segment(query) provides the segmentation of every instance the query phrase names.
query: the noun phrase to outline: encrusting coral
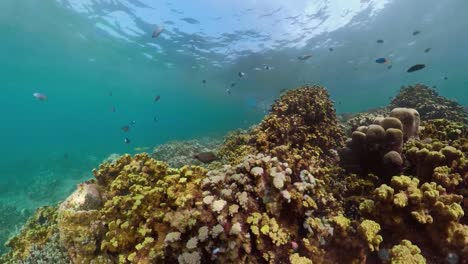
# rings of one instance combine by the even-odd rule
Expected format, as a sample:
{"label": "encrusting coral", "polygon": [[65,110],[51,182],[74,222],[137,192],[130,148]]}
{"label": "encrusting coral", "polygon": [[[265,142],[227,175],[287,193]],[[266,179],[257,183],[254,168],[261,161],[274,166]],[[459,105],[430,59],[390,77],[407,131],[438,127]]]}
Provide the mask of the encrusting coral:
{"label": "encrusting coral", "polygon": [[[463,133],[436,133],[440,123],[428,123],[419,135],[419,124],[414,110],[402,109],[357,129],[347,146],[354,153],[376,153],[380,165],[370,164],[373,159],[359,159],[358,170],[351,174],[339,167],[337,149],[343,147],[343,134],[325,88],[309,86],[287,91],[273,105],[271,111],[259,125],[246,132],[237,132],[228,136],[218,153],[223,166],[210,170],[197,166],[183,166],[176,169],[145,154],[124,155],[111,163],[104,163],[94,171],[95,178],[78,186],[76,191],[57,207],[39,210],[20,233],[9,245],[13,249],[1,259],[6,263],[22,263],[34,256],[42,256],[45,251],[56,252],[54,258],[77,263],[264,263],[373,263],[388,251],[385,261],[398,264],[410,259],[414,263],[425,263],[425,259],[439,263],[449,257],[461,260],[468,259],[468,229],[464,212],[466,197],[466,153],[462,149],[464,145]],[[398,167],[392,172],[382,170],[388,163],[398,161]],[[429,169],[420,165],[427,162],[425,154],[430,153],[431,161],[436,160]],[[429,142],[426,135],[437,135]]]}

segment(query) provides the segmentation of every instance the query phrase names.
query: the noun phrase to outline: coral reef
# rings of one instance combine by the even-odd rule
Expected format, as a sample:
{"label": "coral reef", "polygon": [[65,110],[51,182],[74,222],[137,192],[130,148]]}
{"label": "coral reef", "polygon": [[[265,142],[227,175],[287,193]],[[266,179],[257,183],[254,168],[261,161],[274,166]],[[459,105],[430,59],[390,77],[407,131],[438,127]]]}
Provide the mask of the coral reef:
{"label": "coral reef", "polygon": [[[462,263],[468,259],[468,228],[465,214],[467,171],[465,130],[457,123],[446,121],[423,121],[424,128],[419,134],[419,117],[413,109],[397,109],[386,117],[377,117],[356,128],[346,145],[348,157],[341,155],[345,169],[339,167],[337,149],[344,147],[343,133],[325,89],[317,86],[307,86],[285,92],[273,105],[270,112],[259,125],[247,131],[235,132],[227,136],[218,151],[219,163],[215,169],[192,165],[185,154],[185,166],[176,166],[151,158],[148,154],[124,155],[110,163],[104,163],[94,171],[94,178],[77,186],[77,190],[58,206],[40,209],[8,244],[13,249],[1,259],[2,263],[26,263],[35,258],[56,263],[297,263],[375,263],[379,259],[392,263],[416,263],[454,261]],[[171,158],[171,149],[163,159]]]}
{"label": "coral reef", "polygon": [[212,152],[217,153],[220,146],[222,142],[220,140],[209,138],[205,138],[198,140],[178,141],[174,141],[164,144],[158,146],[154,148],[152,155],[153,158],[157,160],[163,161],[168,163],[170,167],[177,168],[182,167],[186,165],[209,166],[195,158],[196,155],[203,152]]}
{"label": "coral reef", "polygon": [[468,112],[460,105],[454,101],[441,96],[434,90],[422,84],[417,84],[415,85],[401,88],[397,96],[393,98],[389,106],[391,108],[405,107],[406,108],[414,108],[419,112],[422,120],[438,119],[443,118],[452,121],[460,122],[468,124]]}

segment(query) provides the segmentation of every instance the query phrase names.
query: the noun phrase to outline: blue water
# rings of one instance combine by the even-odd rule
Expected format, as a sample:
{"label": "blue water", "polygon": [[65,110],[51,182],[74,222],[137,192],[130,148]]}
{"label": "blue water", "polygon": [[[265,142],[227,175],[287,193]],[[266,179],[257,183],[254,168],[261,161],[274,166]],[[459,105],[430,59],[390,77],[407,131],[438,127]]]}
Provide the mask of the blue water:
{"label": "blue water", "polygon": [[[230,130],[249,127],[259,121],[282,89],[294,88],[305,83],[315,83],[327,86],[339,112],[352,112],[385,105],[401,86],[417,83],[436,85],[438,92],[467,106],[468,33],[467,0],[382,0],[278,1],[187,1],[113,0],[63,0],[59,1],[15,0],[1,0],[0,5],[0,92],[1,137],[0,158],[0,201],[14,205],[19,209],[30,208],[59,201],[72,192],[74,184],[93,176],[90,171],[111,153],[135,153],[135,147],[152,147],[169,141],[206,137],[221,137]],[[405,70],[417,62],[427,64],[426,69],[410,74]],[[165,30],[157,39],[151,39],[151,33],[156,26],[164,26]],[[48,95],[48,101],[37,101],[32,95],[35,91]],[[377,64],[375,59],[386,57],[392,66]],[[301,62],[297,57],[311,54],[311,58]],[[129,133],[120,128],[132,123]],[[130,144],[123,143],[126,137],[132,140]],[[241,79],[237,74],[241,71],[246,74]],[[413,37],[414,30],[422,32]],[[153,101],[159,95],[161,100]]]}

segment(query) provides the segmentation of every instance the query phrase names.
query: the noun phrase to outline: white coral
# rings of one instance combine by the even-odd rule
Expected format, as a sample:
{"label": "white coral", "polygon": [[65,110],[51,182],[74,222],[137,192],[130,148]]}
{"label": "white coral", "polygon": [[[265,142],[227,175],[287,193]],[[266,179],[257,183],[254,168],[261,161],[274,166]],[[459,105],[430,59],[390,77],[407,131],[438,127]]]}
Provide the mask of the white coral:
{"label": "white coral", "polygon": [[224,200],[220,199],[221,200],[217,200],[212,203],[212,210],[218,213],[220,213],[226,205],[228,203]]}
{"label": "white coral", "polygon": [[180,240],[181,234],[180,232],[170,232],[172,233],[168,233],[165,238],[164,242],[167,243],[172,243],[176,241]]}

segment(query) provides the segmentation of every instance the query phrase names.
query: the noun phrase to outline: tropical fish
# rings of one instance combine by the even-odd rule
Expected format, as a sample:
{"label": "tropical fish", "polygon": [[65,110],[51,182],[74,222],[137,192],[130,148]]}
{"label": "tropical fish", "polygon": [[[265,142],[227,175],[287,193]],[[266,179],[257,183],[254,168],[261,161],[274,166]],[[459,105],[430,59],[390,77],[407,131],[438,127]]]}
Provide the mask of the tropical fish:
{"label": "tropical fish", "polygon": [[422,32],[418,30],[414,30],[416,31],[413,31],[412,35],[415,36],[421,33]]}
{"label": "tropical fish", "polygon": [[161,97],[159,96],[161,95],[157,95],[154,100],[154,102],[155,102],[159,101]]}
{"label": "tropical fish", "polygon": [[301,56],[300,56],[296,59],[303,61],[307,60],[313,56],[311,55],[303,55]]}
{"label": "tropical fish", "polygon": [[376,41],[376,42],[380,44],[384,43],[384,40],[380,39]]}
{"label": "tropical fish", "polygon": [[385,58],[379,58],[374,61],[379,64],[384,64],[390,62]]}
{"label": "tropical fish", "polygon": [[160,26],[157,26],[152,33],[152,38],[156,38],[164,31],[164,27]]}
{"label": "tropical fish", "polygon": [[412,66],[406,71],[409,73],[417,71],[425,68],[425,64],[417,64]]}
{"label": "tropical fish", "polygon": [[195,155],[194,154],[194,158],[204,163],[210,163],[218,159],[216,155],[213,152],[209,151],[207,152],[202,152]]}
{"label": "tropical fish", "polygon": [[48,99],[48,98],[45,94],[39,93],[35,92],[37,93],[33,93],[33,96],[38,100],[43,101]]}
{"label": "tropical fish", "polygon": [[431,50],[431,48],[427,48],[423,51],[426,53],[430,52]]}
{"label": "tropical fish", "polygon": [[121,128],[124,132],[128,132],[130,130],[130,126],[126,125]]}
{"label": "tropical fish", "polygon": [[124,141],[127,145],[128,144],[130,143],[130,139],[129,138],[125,138]]}
{"label": "tropical fish", "polygon": [[181,20],[186,22],[190,24],[197,24],[201,23],[197,20],[189,17],[184,17],[186,18],[182,18]]}
{"label": "tropical fish", "polygon": [[145,151],[150,149],[151,148],[146,146],[144,147],[135,147],[134,150],[140,152]]}

